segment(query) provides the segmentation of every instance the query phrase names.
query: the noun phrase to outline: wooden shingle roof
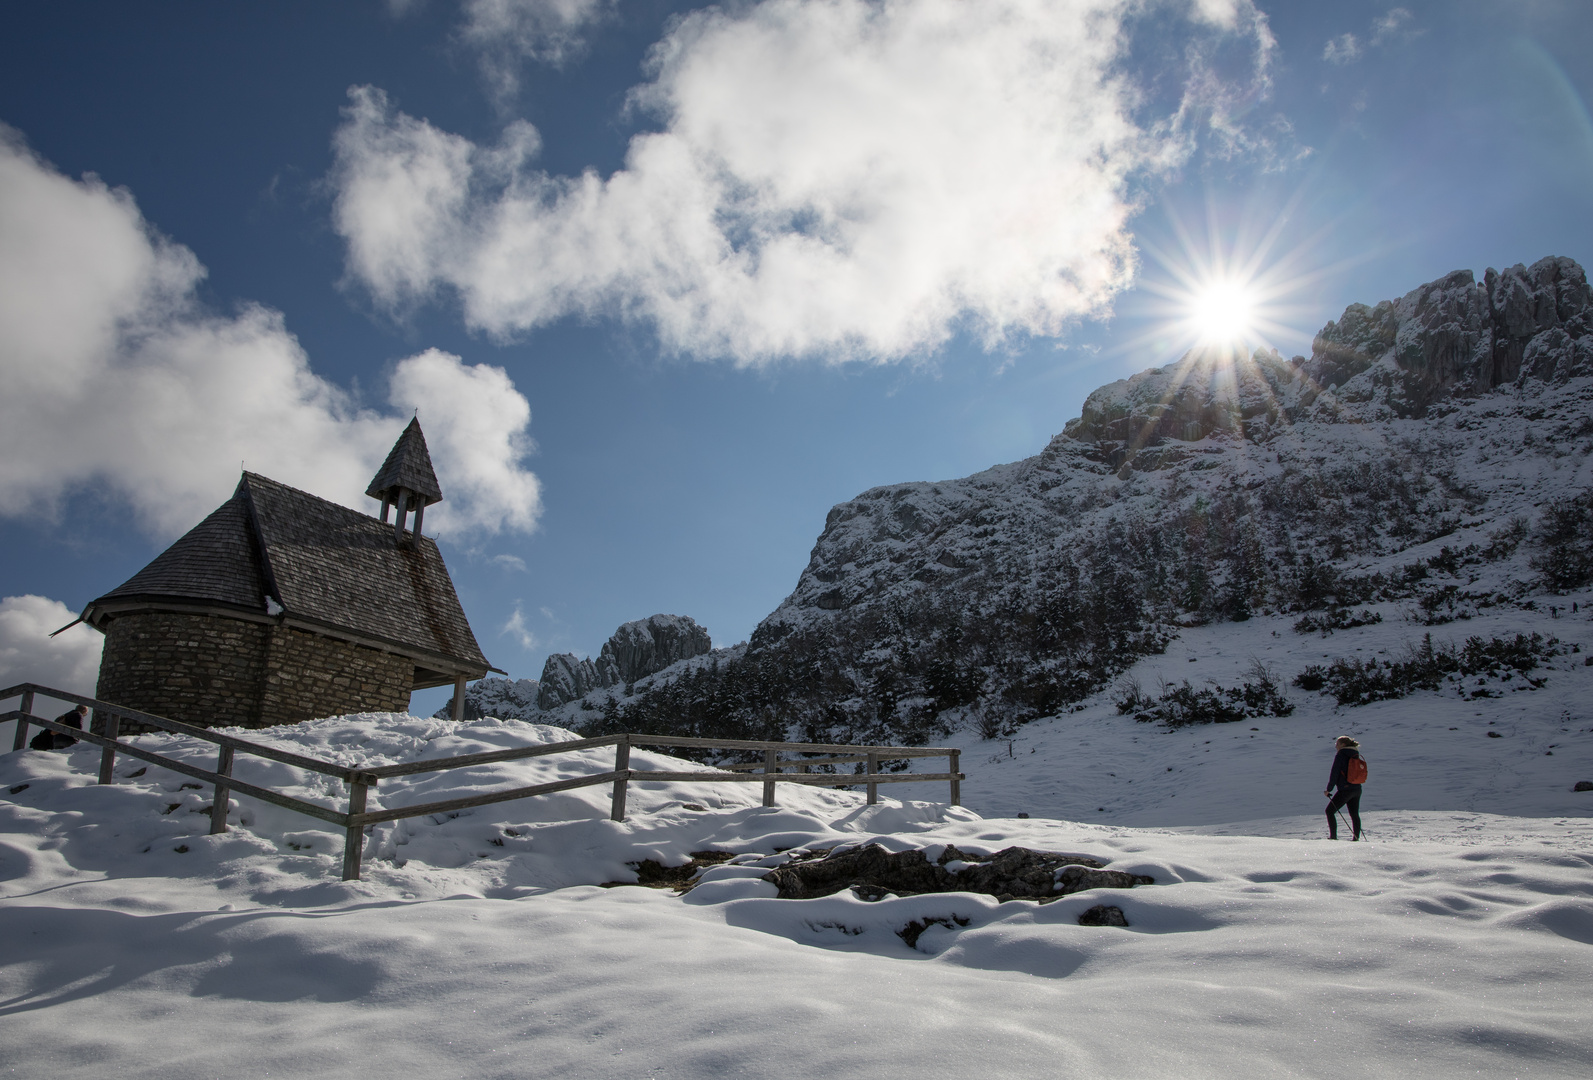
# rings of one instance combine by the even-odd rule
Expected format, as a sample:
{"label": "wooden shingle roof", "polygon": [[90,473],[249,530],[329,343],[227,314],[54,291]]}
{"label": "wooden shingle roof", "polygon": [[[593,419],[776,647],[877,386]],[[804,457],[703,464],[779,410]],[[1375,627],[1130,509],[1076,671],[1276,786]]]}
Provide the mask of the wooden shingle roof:
{"label": "wooden shingle roof", "polygon": [[250,524],[247,500],[241,482],[236,494],[168,548],[125,583],[89,606],[116,599],[136,597],[154,600],[199,601],[263,614],[267,585],[260,558],[260,548]]}
{"label": "wooden shingle roof", "polygon": [[452,680],[459,673],[478,679],[490,669],[471,630],[436,544],[422,535],[413,546],[396,544],[392,525],[254,473],[245,472],[232,498],[120,587],[89,603],[82,618],[100,628],[122,613],[156,610],[210,610],[258,621],[276,621],[412,657],[417,663],[417,686]]}

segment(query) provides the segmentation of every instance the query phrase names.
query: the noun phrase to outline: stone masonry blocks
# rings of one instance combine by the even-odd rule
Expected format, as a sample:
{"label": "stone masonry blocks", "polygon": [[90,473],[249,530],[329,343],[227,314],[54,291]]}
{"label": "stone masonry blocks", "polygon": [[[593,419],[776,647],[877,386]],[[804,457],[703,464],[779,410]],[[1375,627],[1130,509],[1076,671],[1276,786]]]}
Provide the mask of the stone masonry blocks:
{"label": "stone masonry blocks", "polygon": [[143,613],[121,616],[108,623],[97,692],[100,699],[196,725],[261,727],[359,711],[402,711],[407,708],[414,675],[414,663],[403,657],[294,628],[207,615],[180,613]]}

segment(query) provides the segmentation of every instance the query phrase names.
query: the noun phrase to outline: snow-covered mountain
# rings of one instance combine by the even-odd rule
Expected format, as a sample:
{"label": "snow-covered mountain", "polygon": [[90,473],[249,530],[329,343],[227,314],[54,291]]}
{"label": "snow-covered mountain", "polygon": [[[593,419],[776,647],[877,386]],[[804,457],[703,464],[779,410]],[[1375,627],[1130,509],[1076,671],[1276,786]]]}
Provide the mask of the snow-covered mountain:
{"label": "snow-covered mountain", "polygon": [[[712,651],[712,643],[707,631],[689,617],[659,614],[621,625],[602,648],[596,660],[569,653],[549,655],[540,680],[483,679],[466,689],[464,717],[472,720],[484,716],[503,718],[534,719],[600,690],[631,687],[636,682],[676,664]],[[433,715],[446,719],[452,715],[453,697]]]}
{"label": "snow-covered mountain", "polygon": [[[1542,608],[1543,638],[1553,632],[1544,597],[1593,582],[1593,303],[1583,268],[1568,258],[1550,258],[1483,276],[1460,270],[1377,306],[1353,305],[1318,334],[1310,357],[1202,351],[1101,388],[1039,455],[958,480],[880,486],[832,509],[794,590],[742,648],[708,651],[707,633],[689,621],[660,616],[621,628],[596,661],[551,657],[534,711],[512,712],[590,732],[620,729],[863,742],[926,742],[965,727],[986,738],[1101,700],[1140,659],[1160,654],[1190,628],[1285,613],[1301,633],[1340,629],[1389,613],[1430,627],[1490,611]],[[1228,718],[1287,710],[1287,671],[1233,684]],[[1125,702],[1131,710],[1171,708],[1199,718],[1224,705],[1200,686],[1164,707],[1156,694]],[[1465,665],[1443,654],[1420,679],[1460,680]],[[615,642],[645,636],[670,643],[649,653]]]}

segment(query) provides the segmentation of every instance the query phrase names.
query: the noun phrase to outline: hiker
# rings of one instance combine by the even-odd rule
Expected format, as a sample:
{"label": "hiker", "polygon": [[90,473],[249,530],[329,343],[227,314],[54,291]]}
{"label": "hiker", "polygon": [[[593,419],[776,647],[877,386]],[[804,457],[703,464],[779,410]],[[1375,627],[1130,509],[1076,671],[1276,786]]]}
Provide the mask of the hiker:
{"label": "hiker", "polygon": [[[70,736],[48,730],[42,730],[29,742],[30,749],[62,749],[74,745],[78,740]],[[55,719],[57,724],[82,730],[84,721],[90,712],[86,705],[79,705],[75,709]]]}
{"label": "hiker", "polygon": [[[1337,811],[1342,807],[1347,807],[1353,828],[1352,841],[1361,839],[1362,828],[1359,812],[1362,784],[1350,782],[1350,761],[1360,759],[1358,740],[1344,734],[1335,740],[1336,754],[1330,774],[1329,784],[1323,794],[1331,799],[1326,810],[1330,840],[1337,840]],[[1364,779],[1364,765],[1358,769],[1360,779]]]}

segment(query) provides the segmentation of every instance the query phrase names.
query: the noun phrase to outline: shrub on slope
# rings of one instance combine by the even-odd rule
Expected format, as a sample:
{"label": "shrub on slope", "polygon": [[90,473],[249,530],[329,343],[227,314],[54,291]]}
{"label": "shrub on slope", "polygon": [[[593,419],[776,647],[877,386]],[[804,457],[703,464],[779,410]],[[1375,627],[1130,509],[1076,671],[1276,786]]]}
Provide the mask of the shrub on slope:
{"label": "shrub on slope", "polygon": [[[1538,688],[1543,683],[1528,676],[1542,661],[1564,652],[1557,638],[1517,633],[1513,638],[1472,636],[1460,648],[1451,643],[1434,644],[1428,633],[1419,646],[1407,646],[1403,656],[1390,660],[1338,657],[1330,665],[1311,665],[1294,678],[1294,685],[1305,690],[1331,694],[1340,705],[1353,706],[1400,698],[1418,690],[1434,690],[1472,676],[1509,681],[1518,673],[1529,687]],[[1496,696],[1484,686],[1471,690],[1471,697]]]}

